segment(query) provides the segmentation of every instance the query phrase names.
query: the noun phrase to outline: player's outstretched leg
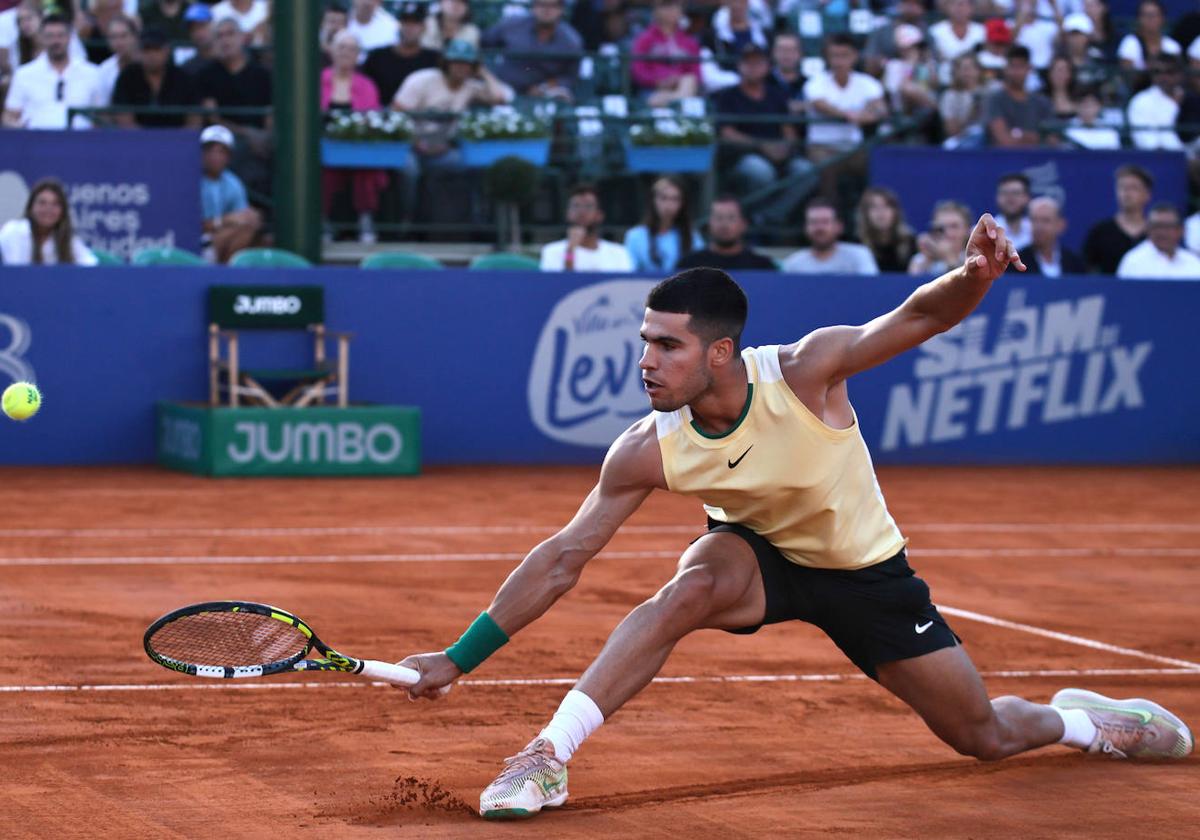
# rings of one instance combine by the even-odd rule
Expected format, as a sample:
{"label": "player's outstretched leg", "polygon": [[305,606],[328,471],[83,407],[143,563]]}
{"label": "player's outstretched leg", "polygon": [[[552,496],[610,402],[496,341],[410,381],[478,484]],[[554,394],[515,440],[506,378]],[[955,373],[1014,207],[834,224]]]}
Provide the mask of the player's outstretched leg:
{"label": "player's outstretched leg", "polygon": [[1158,704],[1140,698],[1117,700],[1083,689],[1070,688],[1057,691],[1050,704],[1058,710],[1079,710],[1085,713],[1096,729],[1095,737],[1084,749],[1090,753],[1101,753],[1117,758],[1181,759],[1192,753],[1194,741],[1190,730],[1182,720]]}
{"label": "player's outstretched leg", "polygon": [[1116,701],[1078,688],[1061,690],[1048,706],[1006,695],[989,700],[982,681],[963,647],[952,647],[914,658],[878,665],[879,682],[918,712],[934,734],[962,754],[989,762],[1054,743],[1120,757],[1183,758],[1192,751],[1192,735],[1184,723],[1160,706],[1145,700]]}
{"label": "player's outstretched leg", "polygon": [[699,628],[740,629],[762,622],[766,607],[761,575],[753,551],[743,539],[728,533],[708,533],[696,541],[681,558],[676,575],[657,594],[633,610],[613,632],[601,652],[563,702],[548,726],[518,755],[506,760],[505,767],[481,795],[480,814],[488,819],[508,819],[532,816],[543,808],[560,806],[567,798],[566,763],[587,736],[652,680],[680,638]]}

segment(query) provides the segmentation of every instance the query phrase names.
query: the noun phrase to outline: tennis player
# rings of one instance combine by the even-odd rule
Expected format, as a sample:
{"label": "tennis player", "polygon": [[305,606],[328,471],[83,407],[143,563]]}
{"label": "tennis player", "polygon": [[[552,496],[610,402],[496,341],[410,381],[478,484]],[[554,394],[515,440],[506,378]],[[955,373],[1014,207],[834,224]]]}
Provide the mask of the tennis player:
{"label": "tennis player", "polygon": [[964,320],[1008,266],[1026,267],[991,215],[983,215],[970,235],[965,264],[915,290],[901,306],[863,325],[822,327],[793,344],[739,349],[748,306],[744,292],[725,272],[709,268],[690,269],[661,282],[649,293],[641,334],[646,347],[640,365],[653,412],[621,434],[607,453],[598,483],[566,527],[532,550],[501,587],[486,610],[448,650],[409,657],[401,663],[423,675],[410,694],[432,699],[544,613],[577,582],[584,567],[655,488],[700,497],[709,517],[708,530],[683,553],[673,579],[625,618],[538,736],[514,757],[481,795],[480,814],[489,818],[525,817],[567,800],[567,763],[586,738],[651,681],[681,638],[700,628],[752,634],[763,625],[798,619],[819,626],[858,668],[913,708],[937,736],[961,754],[991,761],[1054,743],[1121,758],[1183,758],[1191,752],[1194,738],[1180,719],[1149,700],[1115,700],[1080,689],[1064,689],[1046,706],[1010,696],[991,699],[960,641],[931,601],[928,587],[906,563],[906,540],[888,512],[847,391],[847,379],[918,345]]}

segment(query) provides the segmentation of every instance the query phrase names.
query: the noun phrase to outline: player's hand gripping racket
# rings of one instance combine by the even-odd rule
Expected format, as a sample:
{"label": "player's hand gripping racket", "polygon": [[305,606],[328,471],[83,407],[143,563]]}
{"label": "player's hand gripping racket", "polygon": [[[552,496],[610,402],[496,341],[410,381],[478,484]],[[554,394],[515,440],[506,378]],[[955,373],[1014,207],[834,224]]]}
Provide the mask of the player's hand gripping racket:
{"label": "player's hand gripping racket", "polygon": [[[416,670],[380,661],[350,658],[325,645],[304,621],[282,609],[252,602],[219,601],[195,604],[172,611],[152,623],[144,635],[144,648],[152,660],[171,670],[196,676],[219,678],[244,678],[298,671],[335,671],[356,674],[402,686],[415,685],[421,677]],[[314,648],[322,658],[304,659]]]}

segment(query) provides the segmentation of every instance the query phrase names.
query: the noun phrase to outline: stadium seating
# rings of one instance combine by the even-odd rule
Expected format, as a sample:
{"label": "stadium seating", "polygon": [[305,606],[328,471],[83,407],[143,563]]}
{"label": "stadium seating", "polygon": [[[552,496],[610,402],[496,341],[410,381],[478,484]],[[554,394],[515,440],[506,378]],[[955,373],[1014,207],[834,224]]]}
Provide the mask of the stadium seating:
{"label": "stadium seating", "polygon": [[310,267],[311,263],[303,257],[285,250],[272,248],[253,248],[238,252],[230,261],[231,267],[246,268],[299,268]]}
{"label": "stadium seating", "polygon": [[541,268],[539,262],[533,258],[518,254],[508,253],[494,253],[481,255],[474,258],[469,265],[470,270],[484,270],[537,271]]}
{"label": "stadium seating", "polygon": [[92,248],[92,252],[97,259],[100,266],[116,266],[125,265],[125,263],[121,258],[109,252],[99,249]]}
{"label": "stadium seating", "polygon": [[373,253],[363,259],[360,264],[360,268],[377,270],[394,269],[442,270],[444,266],[436,259],[417,253],[401,251]]}
{"label": "stadium seating", "polygon": [[131,262],[134,266],[183,266],[206,265],[205,260],[196,254],[178,248],[164,247],[145,249],[135,254]]}

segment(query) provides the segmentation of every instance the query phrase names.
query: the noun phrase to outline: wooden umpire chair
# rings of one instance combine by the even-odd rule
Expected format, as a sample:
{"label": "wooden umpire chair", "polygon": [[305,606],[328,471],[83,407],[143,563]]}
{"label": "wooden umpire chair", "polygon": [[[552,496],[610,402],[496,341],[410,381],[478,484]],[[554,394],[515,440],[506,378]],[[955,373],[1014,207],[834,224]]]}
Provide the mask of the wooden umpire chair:
{"label": "wooden umpire chair", "polygon": [[[214,286],[209,288],[209,405],[220,406],[224,394],[227,406],[251,405],[303,407],[325,403],[327,397],[335,395],[337,407],[348,407],[349,355],[350,333],[328,331],[325,326],[323,288],[315,286]],[[242,366],[238,329],[258,331],[306,331],[312,335],[312,367],[290,368],[250,368]],[[282,397],[275,397],[265,384],[292,384]],[[336,358],[327,358],[327,341],[336,340]]]}

